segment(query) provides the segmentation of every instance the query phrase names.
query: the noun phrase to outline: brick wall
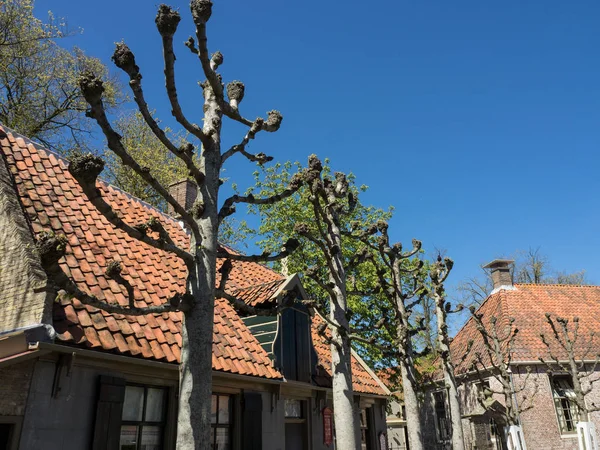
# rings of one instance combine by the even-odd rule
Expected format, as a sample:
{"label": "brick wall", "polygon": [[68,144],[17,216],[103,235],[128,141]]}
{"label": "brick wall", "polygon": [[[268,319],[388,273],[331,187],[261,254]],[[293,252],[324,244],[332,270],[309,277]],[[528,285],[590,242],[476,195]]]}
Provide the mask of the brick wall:
{"label": "brick wall", "polygon": [[[545,366],[537,366],[528,383],[527,396],[533,395],[534,390],[533,386],[536,382],[538,386],[534,399],[535,407],[521,415],[525,439],[529,448],[543,448],[549,450],[578,450],[577,439],[572,435],[568,437],[561,437],[549,377]],[[600,386],[594,386],[594,390],[586,397],[586,402],[589,406],[593,402],[598,402],[600,398]],[[525,371],[522,367],[518,372],[515,368],[514,380],[516,384],[525,378]],[[600,431],[600,417],[597,413],[593,413],[591,419]],[[593,378],[600,376],[600,371]]]}
{"label": "brick wall", "polygon": [[34,364],[33,360],[25,362],[6,367],[0,369],[0,416],[23,416],[25,411]]}
{"label": "brick wall", "polygon": [[12,178],[6,166],[2,152],[0,152],[0,298],[0,332],[39,323],[50,323],[51,302],[47,301],[46,286],[46,277],[36,253],[33,239],[15,190]]}
{"label": "brick wall", "polygon": [[[560,450],[578,450],[576,435],[565,435],[561,436],[550,382],[546,366],[534,365],[528,380],[525,367],[513,367],[513,381],[516,388],[524,385],[526,389],[517,396],[520,405],[525,406],[533,399],[534,407],[522,413],[521,418],[525,440],[529,449]],[[490,434],[489,417],[481,416],[481,409],[474,400],[475,396],[474,388],[476,380],[471,380],[459,387],[459,394],[463,411],[463,430],[466,449],[494,449]],[[435,433],[433,405],[426,394],[423,414],[426,448],[438,448],[435,439]],[[592,391],[586,398],[586,402],[589,406],[593,403],[600,405],[600,383],[595,383]],[[597,430],[600,430],[600,412],[591,413],[591,420],[595,423]],[[490,377],[490,387],[494,390],[500,390],[499,382]],[[600,378],[600,367],[590,379],[594,380]],[[503,404],[503,395],[493,395],[496,400]]]}

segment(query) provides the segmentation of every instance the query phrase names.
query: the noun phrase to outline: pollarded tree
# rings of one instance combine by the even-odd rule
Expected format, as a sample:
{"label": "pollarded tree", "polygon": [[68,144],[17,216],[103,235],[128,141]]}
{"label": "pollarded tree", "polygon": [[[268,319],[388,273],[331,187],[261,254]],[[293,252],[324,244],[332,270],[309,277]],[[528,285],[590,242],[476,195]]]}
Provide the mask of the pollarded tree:
{"label": "pollarded tree", "polygon": [[[545,313],[546,320],[551,330],[551,335],[553,339],[549,341],[544,333],[540,333],[540,337],[547,350],[549,359],[539,357],[540,361],[548,366],[549,370],[561,370],[569,374],[572,380],[574,397],[572,399],[576,405],[579,417],[579,422],[590,422],[590,412],[600,411],[600,406],[593,403],[586,404],[586,396],[593,390],[593,383],[597,382],[598,378],[591,379],[591,376],[596,374],[596,369],[600,360],[597,346],[594,341],[595,334],[593,331],[589,333],[589,337],[582,337],[580,330],[580,321],[578,317],[572,319],[573,326],[570,328],[568,319],[559,317],[552,318],[551,314]],[[590,362],[592,357],[594,362]]]}
{"label": "pollarded tree", "polygon": [[347,258],[343,251],[342,235],[346,231],[342,217],[355,207],[354,195],[344,174],[336,171],[335,178],[324,176],[322,162],[314,155],[310,155],[307,169],[303,172],[303,179],[307,186],[311,210],[313,214],[312,223],[298,222],[295,226],[295,231],[318,249],[325,263],[324,267],[312,267],[305,270],[305,275],[312,279],[328,296],[328,303],[318,298],[306,302],[309,306],[319,311],[324,321],[318,331],[327,337],[331,346],[333,404],[336,433],[336,448],[343,450],[352,450],[360,448],[360,427],[354,405],[351,362],[352,358],[350,315],[348,304],[347,277],[353,266],[360,263],[360,258],[353,257]]}
{"label": "pollarded tree", "polygon": [[[499,416],[507,427],[506,440],[514,439],[512,448],[518,449],[523,448],[516,443],[523,437],[520,428],[520,414],[533,408],[533,401],[538,389],[537,378],[533,378],[533,386],[530,382],[531,368],[527,365],[525,376],[515,383],[511,366],[515,344],[519,331],[515,324],[514,317],[499,321],[495,316],[484,317],[484,315],[476,312],[475,307],[471,306],[470,308],[472,318],[479,333],[484,353],[480,351],[475,351],[471,366],[477,375],[484,389],[478,397],[479,402],[483,408],[490,411]],[[500,386],[499,391],[489,384],[489,378],[495,379]],[[500,396],[503,400],[502,405],[494,400],[494,396]],[[520,439],[512,433],[513,428],[516,433],[521,435]],[[467,351],[475,347],[471,341]]]}
{"label": "pollarded tree", "polygon": [[441,255],[430,269],[431,289],[431,297],[435,302],[437,322],[437,332],[438,354],[441,360],[445,386],[448,397],[448,402],[450,407],[452,446],[453,450],[465,450],[462,422],[462,417],[458,392],[458,387],[455,375],[454,365],[452,361],[452,356],[450,352],[450,343],[447,320],[448,314],[461,311],[464,308],[459,304],[455,310],[452,310],[452,305],[447,301],[444,284],[452,269],[454,264],[450,258],[444,258],[442,261]]}
{"label": "pollarded tree", "polygon": [[[275,251],[279,248],[281,241],[293,233],[295,224],[301,222],[310,226],[312,234],[317,233],[314,217],[314,209],[310,199],[312,195],[309,189],[301,189],[293,195],[274,205],[251,206],[250,212],[261,216],[258,230],[244,229],[249,236],[256,236],[257,244],[264,251]],[[350,326],[361,325],[364,331],[361,335],[368,340],[383,331],[367,325],[377,323],[381,317],[377,299],[365,295],[377,278],[372,267],[364,264],[350,266],[350,272],[346,272],[347,282],[348,306],[350,312]],[[356,185],[354,176],[350,173],[346,177],[349,193],[352,197],[352,208],[347,208],[339,215],[340,229],[345,230],[341,237],[341,251],[344,261],[350,261],[365,245],[349,234],[353,223],[369,224],[381,219],[388,220],[391,216],[391,210],[386,211],[376,207],[364,205],[361,201],[360,194],[366,190],[366,186]],[[274,195],[282,184],[287,184],[292,177],[303,171],[302,164],[287,162],[264,168],[255,172],[256,185],[253,189],[254,195],[267,196]],[[325,255],[318,246],[309,240],[304,240],[300,248],[286,259],[285,266],[290,273],[304,273],[307,268],[322,268],[321,278],[325,277],[324,269],[327,265]],[[385,364],[386,354],[374,345],[355,342],[354,348],[364,360],[372,366]],[[303,277],[303,284],[311,298],[328,302],[329,294],[309,277]],[[327,158],[323,162],[322,177],[333,177],[333,171]],[[278,270],[280,263],[274,263]]]}
{"label": "pollarded tree", "polygon": [[[122,143],[127,152],[137,161],[143,161],[146,166],[153,168],[153,175],[162,186],[168,186],[187,177],[186,167],[182,160],[167,149],[148,126],[140,111],[135,111],[120,116],[115,122],[115,131],[123,136]],[[156,193],[153,188],[130,167],[122,163],[121,159],[113,152],[107,151],[105,155],[107,166],[108,180],[113,184],[128,193],[156,207],[162,211],[166,211],[166,203],[163,197]],[[164,131],[169,140],[178,146],[184,142],[186,137],[183,133],[177,134],[166,127]]]}
{"label": "pollarded tree", "polygon": [[[133,289],[120,272],[120,263],[114,262],[108,266],[107,275],[122,285],[129,294],[129,307],[105,302],[81,290],[61,272],[57,262],[57,249],[64,248],[55,236],[41,246],[49,249],[45,264],[51,275],[69,295],[75,296],[82,302],[112,313],[127,315],[140,315],[178,310],[183,313],[183,320],[177,436],[178,449],[210,449],[212,374],[212,344],[215,297],[227,298],[236,307],[251,311],[242,301],[228,294],[224,289],[231,267],[231,261],[273,261],[287,256],[299,242],[290,238],[277,255],[265,254],[254,256],[232,254],[219,245],[217,238],[220,225],[225,218],[234,213],[236,203],[271,204],[293,194],[302,184],[300,177],[294,177],[286,189],[267,198],[235,195],[225,200],[220,208],[218,197],[223,165],[229,158],[240,154],[252,161],[266,161],[271,159],[262,154],[252,155],[246,151],[247,143],[261,131],[274,132],[281,126],[282,116],[278,111],[270,111],[265,119],[248,120],[240,114],[239,105],[244,96],[245,85],[237,80],[224,85],[217,70],[224,60],[220,51],[209,55],[206,29],[213,10],[211,0],[192,0],[190,7],[196,30],[196,40],[190,37],[186,44],[189,50],[198,57],[206,80],[201,85],[204,97],[202,127],[197,126],[186,118],[179,103],[175,80],[175,57],[172,40],[180,21],[180,14],[167,5],[160,5],[156,18],[156,25],[162,38],[166,88],[174,117],[196,143],[188,142],[178,146],[172,142],[151,113],[144,96],[141,73],[131,50],[123,43],[117,44],[113,57],[115,64],[127,74],[134,99],[147,126],[166,149],[184,164],[192,181],[198,185],[198,197],[190,210],[184,209],[161,183],[150,168],[130,154],[121,136],[115,131],[106,113],[103,98],[105,87],[101,79],[88,71],[78,78],[81,90],[89,106],[87,114],[97,122],[105,136],[108,148],[127,166],[149,185],[175,212],[190,232],[190,248],[176,246],[158,219],[133,226],[124,222],[96,188],[96,180],[105,165],[100,158],[88,154],[72,160],[69,170],[79,183],[87,197],[110,222],[133,238],[178,256],[185,264],[188,272],[186,292],[177,295],[167,304],[141,308],[136,307]],[[245,125],[249,130],[238,145],[221,151],[221,130],[224,117]],[[225,260],[217,280],[217,258]],[[254,314],[273,313],[253,309]]]}
{"label": "pollarded tree", "polygon": [[[421,248],[421,242],[415,239],[411,250],[404,252],[401,243],[391,244],[388,233],[388,222],[380,221],[363,231],[360,237],[369,250],[368,258],[375,268],[379,283],[376,289],[384,306],[381,321],[381,325],[388,330],[393,339],[396,360],[400,369],[406,416],[409,445],[411,449],[420,450],[424,449],[419,397],[418,377],[414,362],[432,349],[425,348],[421,353],[416,350],[412,338],[425,329],[423,319],[416,324],[412,323],[410,318],[413,308],[422,303],[424,298],[428,293],[422,271],[424,263],[417,256]],[[374,243],[372,239],[377,235]]]}

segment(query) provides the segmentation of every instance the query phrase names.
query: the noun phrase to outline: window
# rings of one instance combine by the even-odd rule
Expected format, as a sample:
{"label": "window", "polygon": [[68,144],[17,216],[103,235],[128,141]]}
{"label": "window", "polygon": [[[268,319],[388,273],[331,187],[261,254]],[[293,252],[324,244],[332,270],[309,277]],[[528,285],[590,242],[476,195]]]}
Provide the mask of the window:
{"label": "window", "polygon": [[232,422],[231,418],[232,406],[231,408],[232,400],[230,395],[216,394],[212,394],[211,415],[211,440],[212,444],[211,448],[214,450],[229,450],[231,445],[231,430]]}
{"label": "window", "polygon": [[494,449],[502,450],[502,440],[500,434],[500,429],[498,423],[495,419],[491,418],[489,423],[490,439]]}
{"label": "window", "polygon": [[161,450],[163,446],[163,434],[166,418],[166,389],[161,388],[126,385],[122,414],[122,421],[120,439],[120,450]]}
{"label": "window", "polygon": [[309,443],[307,416],[306,412],[308,411],[307,402],[299,399],[291,399],[287,398],[284,403],[285,429],[285,448],[290,449],[305,450],[309,448]]}
{"label": "window", "polygon": [[302,408],[302,401],[294,399],[285,399],[285,403],[284,407],[285,411],[285,419],[303,419]]}
{"label": "window", "polygon": [[559,426],[561,434],[576,433],[576,424],[579,419],[579,411],[575,401],[575,395],[571,377],[568,375],[552,376],[551,381],[556,412],[558,417]]}
{"label": "window", "polygon": [[361,450],[371,450],[371,444],[370,420],[370,415],[371,409],[370,408],[366,409],[361,409],[360,414],[361,439]]}
{"label": "window", "polygon": [[436,425],[437,433],[439,441],[444,441],[448,440],[450,435],[450,431],[448,419],[447,415],[445,393],[442,391],[438,391],[433,394],[434,398],[434,405]]}

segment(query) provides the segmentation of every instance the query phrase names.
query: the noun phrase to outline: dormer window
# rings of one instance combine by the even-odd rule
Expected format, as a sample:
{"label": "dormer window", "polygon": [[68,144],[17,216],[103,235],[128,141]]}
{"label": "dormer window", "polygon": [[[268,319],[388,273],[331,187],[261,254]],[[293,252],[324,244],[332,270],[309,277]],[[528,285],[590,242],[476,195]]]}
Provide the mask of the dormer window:
{"label": "dormer window", "polygon": [[298,307],[293,309],[289,308],[284,310],[280,317],[279,344],[278,346],[279,354],[276,353],[277,361],[286,379],[307,382],[311,382],[311,373],[312,363],[311,351],[310,320],[307,312]]}

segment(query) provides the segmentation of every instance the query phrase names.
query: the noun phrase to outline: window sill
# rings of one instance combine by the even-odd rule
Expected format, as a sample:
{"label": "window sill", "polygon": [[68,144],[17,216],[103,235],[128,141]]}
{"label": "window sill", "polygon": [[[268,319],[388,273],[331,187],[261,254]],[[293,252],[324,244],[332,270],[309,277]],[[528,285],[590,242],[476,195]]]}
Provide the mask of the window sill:
{"label": "window sill", "polygon": [[577,433],[570,433],[568,434],[561,434],[560,437],[562,439],[577,439],[578,436]]}

